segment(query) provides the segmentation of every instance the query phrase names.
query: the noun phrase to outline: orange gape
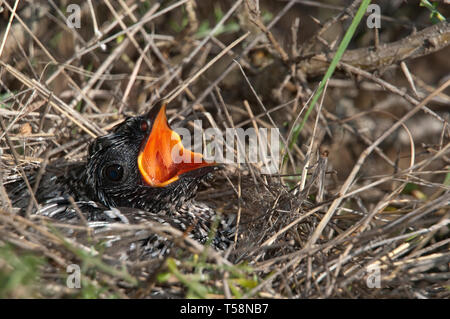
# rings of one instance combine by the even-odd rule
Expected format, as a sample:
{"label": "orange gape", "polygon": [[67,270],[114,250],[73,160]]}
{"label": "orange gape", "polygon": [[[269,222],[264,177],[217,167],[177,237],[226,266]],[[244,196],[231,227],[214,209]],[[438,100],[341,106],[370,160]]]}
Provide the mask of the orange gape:
{"label": "orange gape", "polygon": [[169,127],[165,112],[166,108],[164,104],[161,108],[153,124],[152,129],[148,138],[144,150],[138,155],[138,167],[146,183],[154,187],[163,187],[177,180],[181,174],[206,166],[214,165],[216,163],[208,163],[204,161],[201,154],[192,152],[183,148],[181,137]]}

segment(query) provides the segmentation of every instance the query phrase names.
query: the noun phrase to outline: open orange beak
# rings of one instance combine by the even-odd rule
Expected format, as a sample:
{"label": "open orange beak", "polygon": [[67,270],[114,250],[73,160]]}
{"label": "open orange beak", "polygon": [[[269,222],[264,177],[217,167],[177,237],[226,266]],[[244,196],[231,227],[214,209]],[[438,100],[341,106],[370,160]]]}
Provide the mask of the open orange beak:
{"label": "open orange beak", "polygon": [[153,124],[144,148],[140,152],[138,158],[138,166],[141,174],[146,183],[153,187],[163,187],[168,185],[179,179],[180,175],[203,167],[216,165],[216,163],[209,163],[204,160],[202,154],[191,152],[183,147],[180,136],[170,128],[165,113],[167,105],[163,104],[153,108],[148,115]]}

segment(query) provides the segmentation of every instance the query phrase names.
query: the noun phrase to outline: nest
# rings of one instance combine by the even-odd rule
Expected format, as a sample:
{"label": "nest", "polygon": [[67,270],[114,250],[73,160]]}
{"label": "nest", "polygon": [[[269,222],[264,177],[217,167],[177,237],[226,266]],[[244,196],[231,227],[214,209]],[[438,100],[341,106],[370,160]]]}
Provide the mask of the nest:
{"label": "nest", "polygon": [[[29,168],[41,167],[51,161],[84,160],[88,142],[104,134],[128,115],[141,113],[162,96],[170,98],[168,112],[175,125],[192,128],[198,118],[208,126],[224,131],[228,128],[280,128],[283,146],[279,173],[265,174],[263,162],[229,164],[210,181],[205,181],[195,199],[212,207],[225,218],[235,217],[236,233],[234,244],[226,251],[217,251],[190,239],[187,233],[156,222],[129,225],[116,223],[100,231],[82,224],[65,224],[35,214],[20,214],[12,205],[4,186],[0,190],[0,297],[26,297],[169,298],[179,297],[234,298],[449,298],[449,272],[449,132],[444,108],[450,103],[437,74],[430,84],[416,78],[417,93],[405,92],[408,84],[398,84],[398,75],[390,84],[379,73],[369,73],[347,63],[329,84],[323,98],[298,130],[306,111],[302,109],[314,92],[317,70],[292,72],[306,59],[321,52],[320,46],[331,45],[321,36],[346,13],[331,16],[327,23],[312,29],[317,36],[301,45],[311,51],[299,50],[295,26],[282,19],[288,8],[261,1],[263,8],[284,23],[269,30],[262,14],[247,1],[233,1],[226,5],[194,1],[180,1],[164,8],[156,4],[148,9],[139,1],[129,1],[127,8],[101,1],[92,8],[80,3],[82,29],[65,28],[56,22],[58,9],[42,3],[34,17],[23,4],[17,8],[17,17],[8,24],[16,39],[9,37],[0,59],[1,149],[1,175],[2,185],[21,176]],[[155,233],[172,241],[175,248],[166,258],[123,260],[107,242],[112,238],[120,238],[120,245],[127,245],[145,238]],[[231,15],[220,35],[213,35],[220,19],[204,31],[201,22],[210,19],[211,6]],[[289,44],[292,54],[273,35],[292,33]],[[74,289],[70,284],[77,266],[81,273],[80,289]],[[25,26],[21,16],[33,19],[31,29]],[[361,100],[368,101],[373,111],[362,110]],[[11,1],[4,1],[6,12],[13,11]],[[36,40],[25,36],[34,29]],[[356,75],[358,80],[349,79],[348,74]],[[25,54],[33,46],[33,56]],[[299,16],[307,13],[294,10]]]}

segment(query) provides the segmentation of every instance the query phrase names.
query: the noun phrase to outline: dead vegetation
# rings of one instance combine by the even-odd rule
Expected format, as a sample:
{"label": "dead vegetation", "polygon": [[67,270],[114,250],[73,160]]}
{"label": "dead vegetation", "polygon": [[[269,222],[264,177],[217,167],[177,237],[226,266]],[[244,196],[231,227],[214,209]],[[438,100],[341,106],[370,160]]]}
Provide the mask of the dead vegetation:
{"label": "dead vegetation", "polygon": [[[361,2],[340,1],[340,6],[323,1],[280,0],[178,1],[78,1],[81,12],[80,28],[69,28],[65,20],[69,1],[6,1],[1,4],[0,65],[1,177],[4,185],[27,169],[58,159],[83,160],[90,140],[107,132],[128,115],[141,114],[162,97],[171,101],[168,112],[173,124],[192,128],[195,119],[203,119],[203,125],[218,128],[280,128],[283,157],[279,174],[263,174],[263,163],[230,164],[200,191],[196,199],[212,206],[224,215],[237,214],[238,230],[234,247],[219,253],[192,240],[176,229],[156,224],[115,225],[106,232],[97,232],[83,225],[64,225],[38,215],[17,215],[4,188],[0,187],[0,297],[106,297],[315,298],[325,297],[366,298],[448,298],[450,290],[449,212],[450,196],[449,59],[450,26],[444,20],[432,26],[429,10],[414,3],[375,2],[381,6],[381,29],[367,29],[364,19],[312,112],[307,108]],[[181,250],[164,260],[121,261],[104,243],[110,234],[121,234],[124,246],[136,240],[136,229],[143,238],[153,232],[172,239]],[[67,265],[80,264],[82,272],[82,289],[67,288]],[[441,4],[438,8],[443,17],[450,15],[449,5]],[[68,235],[72,231],[86,235],[80,243]]]}

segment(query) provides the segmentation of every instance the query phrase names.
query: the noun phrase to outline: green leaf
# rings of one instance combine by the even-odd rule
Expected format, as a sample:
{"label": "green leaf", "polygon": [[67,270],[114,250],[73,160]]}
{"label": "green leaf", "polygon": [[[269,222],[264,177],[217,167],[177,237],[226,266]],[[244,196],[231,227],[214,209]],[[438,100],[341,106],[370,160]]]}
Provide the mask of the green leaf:
{"label": "green leaf", "polygon": [[412,183],[407,183],[404,188],[402,192],[404,194],[412,194],[410,193],[414,190],[416,190],[420,187],[416,184]]}
{"label": "green leaf", "polygon": [[251,289],[256,287],[258,284],[258,282],[256,280],[243,278],[239,278],[235,280],[239,285],[245,288]]}
{"label": "green leaf", "polygon": [[445,186],[450,186],[450,172],[448,173],[447,173],[443,183]]}
{"label": "green leaf", "polygon": [[170,279],[171,275],[171,273],[167,272],[163,272],[165,273],[159,273],[157,276],[157,281],[162,283],[168,281]]}
{"label": "green leaf", "polygon": [[214,8],[214,12],[216,20],[217,21],[221,20],[223,18],[224,14],[220,7],[221,6],[216,5]]}
{"label": "green leaf", "polygon": [[231,280],[228,280],[228,283],[231,291],[234,296],[239,299],[243,296],[242,295],[238,288],[235,286]]}
{"label": "green leaf", "polygon": [[34,295],[34,287],[40,275],[40,266],[45,263],[43,258],[28,253],[20,254],[14,250],[14,246],[7,244],[7,245],[0,247],[0,260],[2,261],[0,264],[0,298],[22,297],[29,298]]}
{"label": "green leaf", "polygon": [[430,15],[430,19],[433,24],[435,24],[441,22],[446,21],[446,18],[438,11],[437,6],[438,8],[438,4],[437,2],[431,3],[427,0],[421,0],[420,5],[421,6],[425,7],[430,11],[431,11]]}
{"label": "green leaf", "polygon": [[119,44],[125,39],[125,37],[122,33],[122,35],[119,35],[116,39],[116,43]]}

